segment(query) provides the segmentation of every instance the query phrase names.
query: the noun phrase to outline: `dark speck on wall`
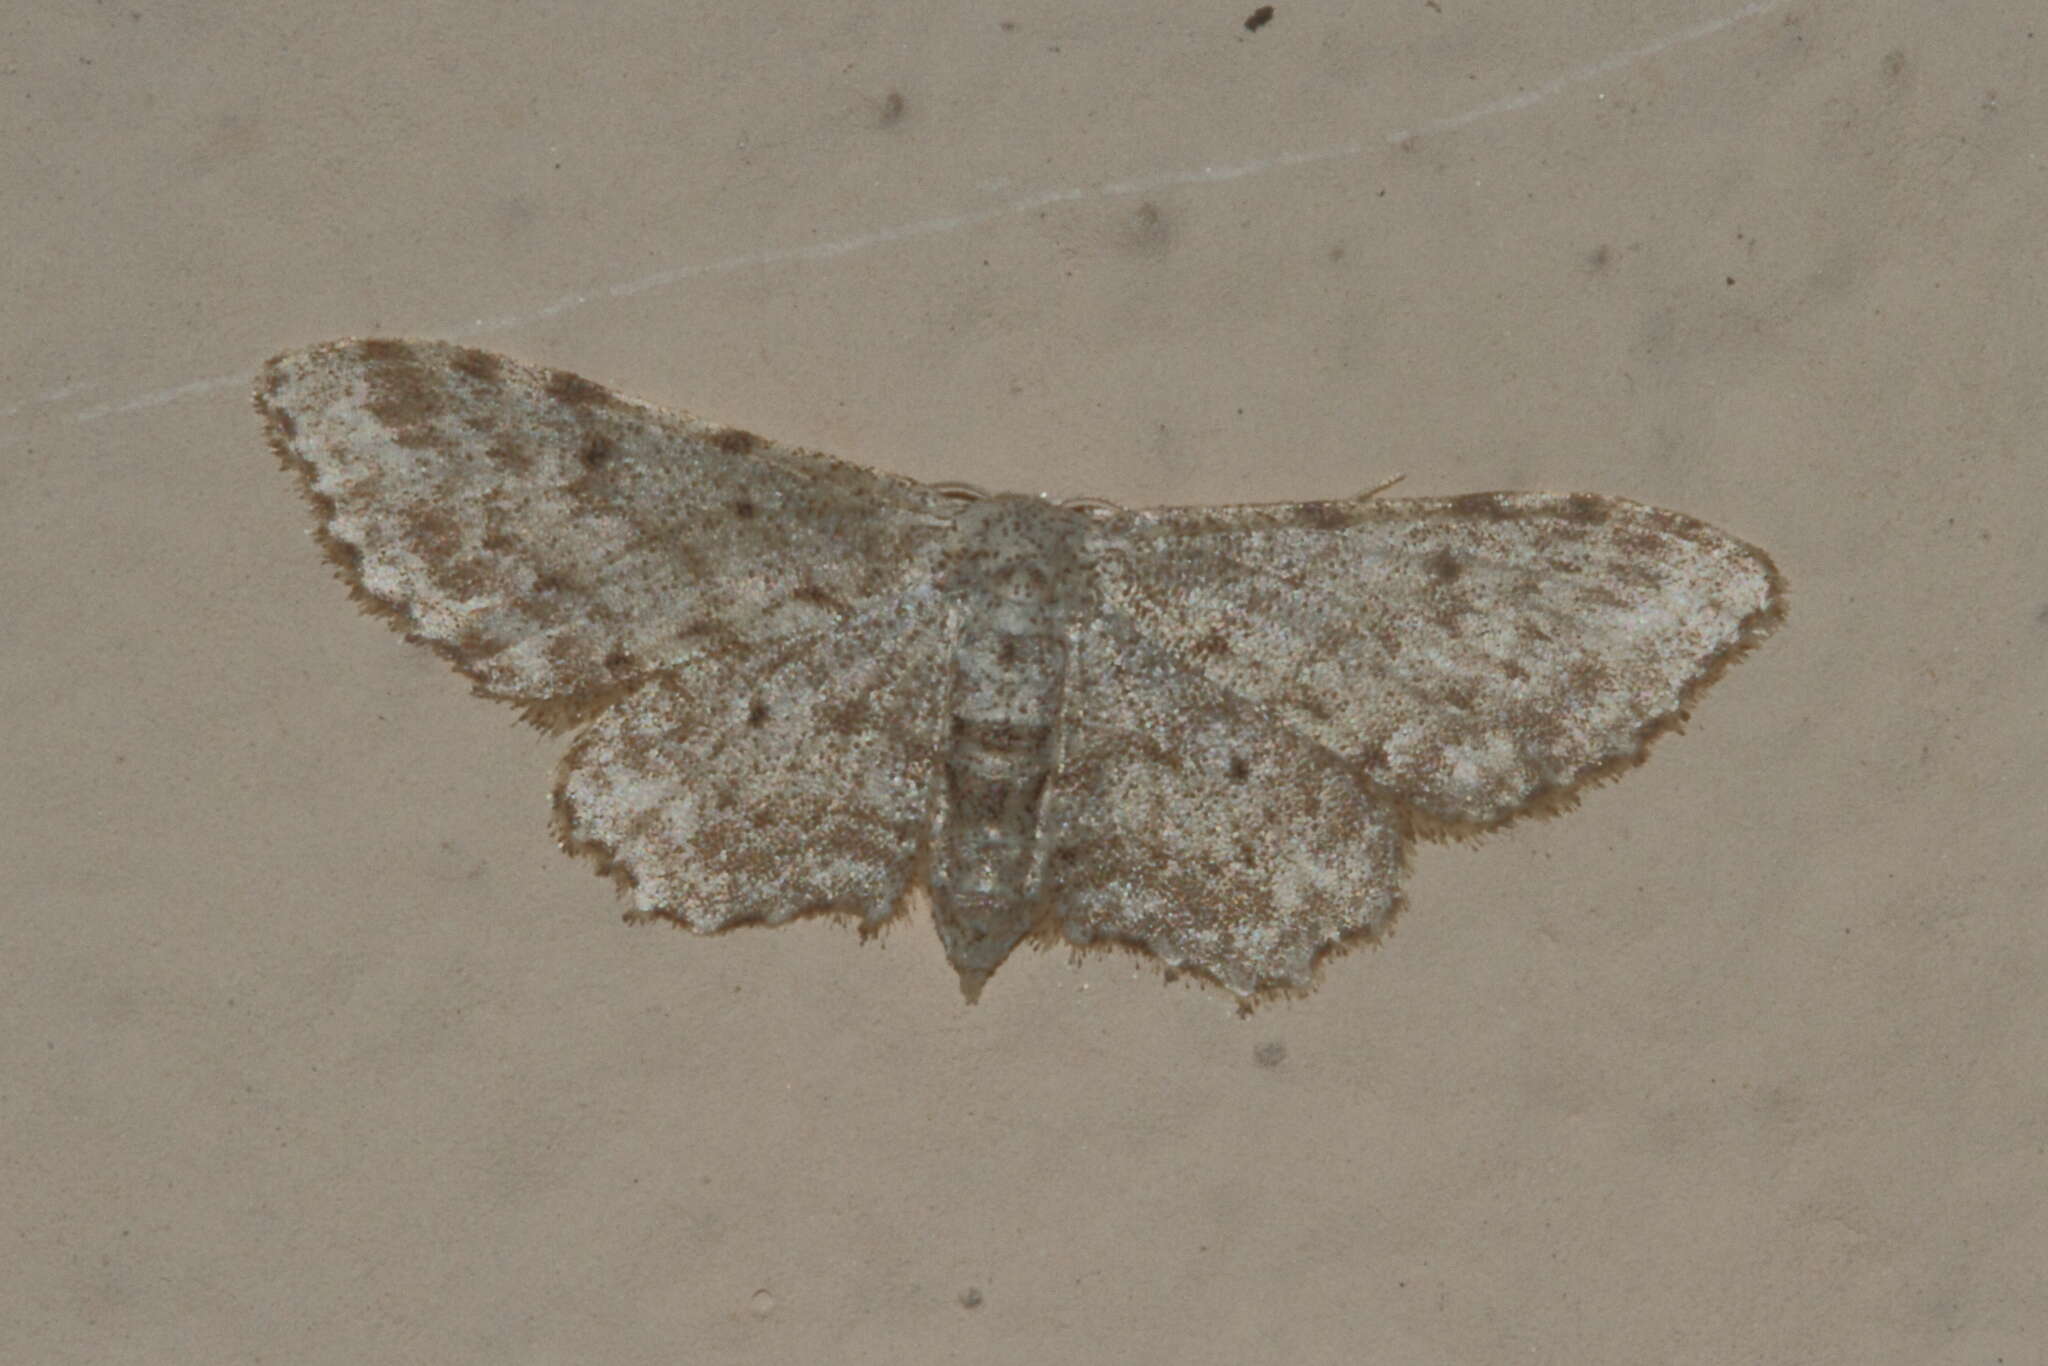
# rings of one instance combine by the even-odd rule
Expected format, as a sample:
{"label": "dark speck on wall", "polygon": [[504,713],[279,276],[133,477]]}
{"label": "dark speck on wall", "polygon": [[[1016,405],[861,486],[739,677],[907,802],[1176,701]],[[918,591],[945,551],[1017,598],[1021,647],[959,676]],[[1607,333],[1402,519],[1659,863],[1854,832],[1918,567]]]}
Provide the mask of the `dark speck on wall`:
{"label": "dark speck on wall", "polygon": [[1253,11],[1243,23],[1247,31],[1256,32],[1272,20],[1275,12],[1274,7],[1270,5],[1262,5]]}

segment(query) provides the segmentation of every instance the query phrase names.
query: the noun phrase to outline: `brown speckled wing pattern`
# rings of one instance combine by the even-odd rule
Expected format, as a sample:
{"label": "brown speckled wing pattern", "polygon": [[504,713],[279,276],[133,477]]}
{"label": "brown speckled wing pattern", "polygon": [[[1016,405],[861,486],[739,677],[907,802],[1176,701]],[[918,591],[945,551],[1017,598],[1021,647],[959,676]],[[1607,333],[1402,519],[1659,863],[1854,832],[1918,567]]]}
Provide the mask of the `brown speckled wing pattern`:
{"label": "brown speckled wing pattern", "polygon": [[920,887],[969,998],[1026,938],[1135,948],[1251,1003],[1308,989],[1330,951],[1379,936],[1399,909],[1406,848],[1415,836],[1471,833],[1569,804],[1584,787],[1636,764],[1714,678],[1782,619],[1784,588],[1765,554],[1693,518],[1606,496],[1515,494],[1133,511],[945,491],[627,399],[587,380],[443,342],[334,342],[274,359],[255,394],[275,448],[306,485],[323,543],[360,600],[540,726],[577,731],[556,785],[557,834],[628,886],[634,915],[706,932],[830,911],[876,930]]}

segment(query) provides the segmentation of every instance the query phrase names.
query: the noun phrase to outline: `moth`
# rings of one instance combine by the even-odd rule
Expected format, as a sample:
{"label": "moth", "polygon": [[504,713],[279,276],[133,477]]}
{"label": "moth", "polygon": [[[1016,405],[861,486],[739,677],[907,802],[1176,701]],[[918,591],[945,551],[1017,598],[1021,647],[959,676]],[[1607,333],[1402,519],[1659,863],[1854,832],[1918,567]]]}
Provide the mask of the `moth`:
{"label": "moth", "polygon": [[264,367],[254,396],[274,448],[313,501],[320,539],[359,600],[541,728],[574,734],[554,785],[556,834],[630,890],[629,920],[665,920],[701,932],[831,912],[876,932],[922,887],[941,942],[969,1000],[1024,939],[1135,948],[1251,1002],[1310,988],[1322,957],[1384,931],[1399,909],[1406,848],[1415,838],[1472,834],[1569,803],[1585,786],[1634,765],[1719,673],[1782,620],[1784,586],[1765,553],[1691,517],[1604,495],[1515,493],[1133,510],[931,486],[626,398],[578,376],[436,341],[350,340],[285,354]]}

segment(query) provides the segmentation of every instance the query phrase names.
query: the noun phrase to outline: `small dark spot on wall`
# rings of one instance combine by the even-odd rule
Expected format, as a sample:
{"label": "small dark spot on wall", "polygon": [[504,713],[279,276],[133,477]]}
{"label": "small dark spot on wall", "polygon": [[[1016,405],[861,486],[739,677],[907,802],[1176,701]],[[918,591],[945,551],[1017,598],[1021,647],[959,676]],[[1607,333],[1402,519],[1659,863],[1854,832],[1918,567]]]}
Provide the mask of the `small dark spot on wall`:
{"label": "small dark spot on wall", "polygon": [[899,125],[905,119],[907,111],[907,103],[902,93],[897,90],[890,90],[880,103],[876,117],[877,127],[888,128]]}
{"label": "small dark spot on wall", "polygon": [[1171,248],[1173,235],[1172,226],[1163,210],[1152,201],[1143,201],[1134,210],[1129,240],[1131,249],[1137,254],[1148,256],[1162,256]]}
{"label": "small dark spot on wall", "polygon": [[1339,243],[1330,247],[1327,254],[1327,259],[1333,264],[1340,263],[1346,258],[1347,250],[1345,244]]}
{"label": "small dark spot on wall", "polygon": [[1272,5],[1262,5],[1255,9],[1244,21],[1244,26],[1248,32],[1257,32],[1273,19],[1275,11]]}
{"label": "small dark spot on wall", "polygon": [[963,1308],[971,1311],[980,1308],[984,1302],[983,1294],[979,1288],[971,1286],[963,1290],[958,1297],[959,1303]]}
{"label": "small dark spot on wall", "polygon": [[1897,84],[1905,77],[1908,63],[1907,56],[1902,49],[1894,48],[1881,59],[1881,70],[1884,78],[1888,83]]}
{"label": "small dark spot on wall", "polygon": [[1259,1067],[1268,1069],[1275,1068],[1282,1064],[1287,1056],[1287,1049],[1283,1042],[1276,1040],[1269,1040],[1256,1045],[1253,1051],[1253,1059]]}
{"label": "small dark spot on wall", "polygon": [[1587,267],[1594,272],[1605,271],[1611,264],[1613,255],[1611,246],[1605,242],[1595,246],[1587,255]]}

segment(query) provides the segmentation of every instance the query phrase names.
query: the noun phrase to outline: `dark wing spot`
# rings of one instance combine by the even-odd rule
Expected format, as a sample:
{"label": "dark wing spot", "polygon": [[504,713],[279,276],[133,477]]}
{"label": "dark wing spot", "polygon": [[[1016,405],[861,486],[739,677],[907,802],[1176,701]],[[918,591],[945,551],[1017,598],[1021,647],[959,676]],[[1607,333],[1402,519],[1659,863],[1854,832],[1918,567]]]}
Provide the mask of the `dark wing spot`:
{"label": "dark wing spot", "polygon": [[765,725],[771,716],[767,704],[756,698],[751,704],[745,723],[751,728],[759,728]]}
{"label": "dark wing spot", "polygon": [[482,383],[493,383],[499,378],[503,365],[503,358],[493,353],[475,349],[465,348],[456,351],[451,362],[452,368],[465,376]]}
{"label": "dark wing spot", "polygon": [[440,411],[444,397],[432,376],[416,364],[410,352],[399,343],[363,342],[368,409],[403,442]]}
{"label": "dark wing spot", "polygon": [[503,647],[496,637],[480,625],[471,624],[463,627],[458,633],[452,647],[461,658],[473,661],[498,653]]}
{"label": "dark wing spot", "polygon": [[[334,561],[344,569],[352,580],[359,584],[362,576],[363,551],[360,545],[329,536],[325,542],[325,548]],[[323,521],[332,518],[332,510],[330,505],[323,510]]]}
{"label": "dark wing spot", "polygon": [[1599,696],[1608,690],[1612,675],[1610,670],[1597,660],[1589,657],[1583,657],[1570,663],[1565,670],[1565,682],[1567,695],[1575,699],[1587,699]]}
{"label": "dark wing spot", "polygon": [[461,554],[436,567],[436,578],[446,591],[457,598],[474,598],[504,587],[507,583],[503,568],[493,560],[472,554]]}
{"label": "dark wing spot", "polygon": [[829,591],[812,583],[807,582],[794,589],[791,595],[794,600],[815,606],[843,613],[849,610],[848,605]]}
{"label": "dark wing spot", "polygon": [[1248,779],[1250,772],[1249,763],[1240,755],[1232,755],[1228,767],[1228,777],[1232,783],[1243,783]]}
{"label": "dark wing spot", "polygon": [[736,518],[743,520],[750,520],[758,515],[758,508],[750,499],[742,498],[734,502],[732,510]]}
{"label": "dark wing spot", "polygon": [[1448,584],[1454,582],[1463,575],[1463,567],[1456,555],[1447,549],[1440,549],[1426,558],[1425,567],[1432,578],[1439,584]]}
{"label": "dark wing spot", "polygon": [[1450,513],[1455,516],[1491,520],[1503,520],[1514,516],[1511,510],[1498,495],[1487,493],[1476,493],[1457,496],[1450,499],[1448,506]]}
{"label": "dark wing spot", "polygon": [[873,729],[872,709],[866,699],[858,697],[831,704],[820,709],[818,715],[820,728],[842,735],[858,735]]}
{"label": "dark wing spot", "polygon": [[[1628,528],[1615,533],[1614,544],[1642,564],[1660,564],[1667,548],[1666,539],[1652,531],[1634,528]],[[1658,575],[1654,581],[1662,583],[1662,576]]]}
{"label": "dark wing spot", "polygon": [[578,461],[588,470],[596,470],[608,464],[616,454],[615,447],[609,438],[603,434],[594,432],[587,435],[577,454]]}
{"label": "dark wing spot", "polygon": [[1353,522],[1352,509],[1349,505],[1335,501],[1319,501],[1300,504],[1296,509],[1295,523],[1308,529],[1340,529],[1349,525]]}
{"label": "dark wing spot", "polygon": [[730,454],[746,454],[762,443],[762,439],[753,433],[739,428],[727,427],[708,434],[707,439],[713,446]]}
{"label": "dark wing spot", "polygon": [[406,506],[398,512],[407,547],[431,563],[442,563],[453,560],[461,550],[463,543],[463,532],[457,520],[442,509],[430,505]]}
{"label": "dark wing spot", "polygon": [[530,472],[534,463],[531,451],[517,443],[501,440],[491,444],[486,451],[486,459],[517,473],[523,474]]}
{"label": "dark wing spot", "polygon": [[1565,520],[1586,525],[1604,524],[1611,516],[1611,505],[1604,499],[1593,495],[1575,494],[1566,498],[1560,514]]}
{"label": "dark wing spot", "polygon": [[568,371],[548,371],[544,383],[544,392],[550,397],[570,407],[590,407],[606,405],[612,401],[612,394],[603,386]]}
{"label": "dark wing spot", "polygon": [[620,673],[629,670],[633,664],[633,656],[622,647],[615,646],[604,656],[603,665],[609,672]]}
{"label": "dark wing spot", "polygon": [[1301,693],[1283,700],[1319,721],[1328,722],[1332,714],[1329,708],[1313,695],[1308,693]]}

